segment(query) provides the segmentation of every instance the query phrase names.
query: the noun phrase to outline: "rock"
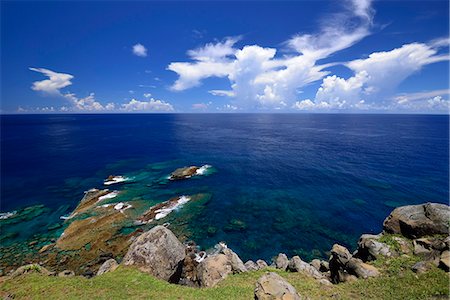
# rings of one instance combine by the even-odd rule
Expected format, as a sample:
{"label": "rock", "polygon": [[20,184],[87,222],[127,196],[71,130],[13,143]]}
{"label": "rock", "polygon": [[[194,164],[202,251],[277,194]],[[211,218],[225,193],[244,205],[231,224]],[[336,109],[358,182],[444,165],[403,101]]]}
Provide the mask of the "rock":
{"label": "rock", "polygon": [[217,255],[209,256],[203,260],[198,266],[197,270],[199,282],[201,287],[213,287],[219,282],[226,278],[228,274],[232,273],[232,268],[229,260],[227,256],[223,254],[215,254]]}
{"label": "rock", "polygon": [[98,271],[96,275],[98,276],[108,272],[111,272],[117,269],[119,265],[118,264],[115,259],[109,259],[102,264]]}
{"label": "rock", "polygon": [[302,259],[298,256],[293,256],[289,262],[288,268],[290,271],[297,272],[303,272],[303,273],[316,279],[320,279],[324,278],[323,274],[321,273],[315,268],[311,265],[301,260]]}
{"label": "rock", "polygon": [[54,275],[54,273],[49,271],[45,268],[37,264],[29,264],[20,267],[11,274],[11,277],[14,278],[24,274],[32,273],[34,272],[43,274],[49,276]]}
{"label": "rock", "polygon": [[400,234],[409,238],[419,238],[427,235],[440,234],[448,234],[449,230],[450,208],[448,205],[435,203],[427,203],[425,204],[397,207],[384,221],[383,226],[385,231],[389,233]]}
{"label": "rock", "polygon": [[336,283],[348,281],[349,278],[351,278],[346,270],[346,265],[351,258],[350,252],[344,247],[337,244],[334,244],[331,251],[331,256],[329,261],[330,275],[332,283]]}
{"label": "rock", "polygon": [[224,248],[222,251],[223,254],[226,255],[229,261],[232,268],[233,273],[240,273],[245,272],[248,270],[247,269],[242,261],[237,254],[230,249],[228,248]]}
{"label": "rock", "polygon": [[123,265],[134,265],[144,272],[151,274],[156,277],[171,282],[177,282],[181,273],[182,262],[185,257],[185,249],[184,247],[170,230],[162,226],[157,226],[137,237],[136,239],[131,245],[123,260]]}
{"label": "rock", "polygon": [[371,265],[365,263],[361,260],[356,258],[351,258],[346,265],[346,269],[349,274],[354,275],[360,278],[366,279],[370,277],[376,277],[380,275],[380,274],[377,268]]}
{"label": "rock", "polygon": [[88,269],[89,270],[84,271],[82,275],[82,276],[87,278],[91,278],[95,276],[94,272],[92,270]]}
{"label": "rock", "polygon": [[181,196],[179,197],[174,197],[166,201],[157,204],[153,206],[149,209],[141,216],[137,220],[139,223],[144,224],[157,220],[161,219],[165,217],[178,207],[190,201],[192,197],[186,196]]}
{"label": "rock", "polygon": [[283,278],[277,274],[270,271],[258,279],[255,290],[254,294],[255,296],[255,300],[286,300],[290,299],[295,300],[300,300],[302,299],[293,286],[290,284]]}
{"label": "rock", "polygon": [[75,276],[75,273],[71,270],[65,270],[59,273],[58,274],[57,276],[60,277],[71,277]]}
{"label": "rock", "polygon": [[263,260],[260,259],[256,261],[257,266],[258,264],[258,269],[260,270],[268,267],[268,264]]}
{"label": "rock", "polygon": [[274,261],[276,269],[286,270],[289,264],[289,260],[285,253],[279,253],[277,257],[276,257]]}
{"label": "rock", "polygon": [[389,257],[393,256],[393,252],[392,252],[387,244],[377,241],[382,236],[380,235],[363,234],[360,238],[358,242],[358,247],[357,252],[355,256],[362,259],[364,261],[369,261],[376,260],[379,256]]}
{"label": "rock", "polygon": [[318,259],[314,259],[309,263],[315,268],[319,271],[321,266],[321,261]]}
{"label": "rock", "polygon": [[54,244],[47,244],[49,245],[44,245],[39,251],[39,253],[43,253],[45,252],[54,246]]}
{"label": "rock", "polygon": [[440,257],[439,266],[442,269],[448,272],[450,268],[450,251],[448,250],[444,250],[446,251],[443,251]]}
{"label": "rock", "polygon": [[407,255],[412,253],[411,244],[410,242],[403,238],[394,236],[393,239],[397,242],[399,246],[399,250],[401,254],[407,254]]}
{"label": "rock", "polygon": [[189,166],[191,167],[187,167],[179,168],[174,171],[170,174],[169,180],[178,180],[187,179],[195,175],[199,167],[195,166]]}
{"label": "rock", "polygon": [[422,261],[418,262],[411,267],[412,271],[419,274],[422,273],[424,273],[428,271],[433,268],[433,263],[432,263],[428,261]]}
{"label": "rock", "polygon": [[430,253],[432,249],[432,241],[426,238],[421,238],[423,239],[419,239],[413,240],[414,255],[422,255]]}
{"label": "rock", "polygon": [[259,270],[259,266],[254,262],[251,260],[248,261],[244,264],[247,270],[250,271],[255,271]]}

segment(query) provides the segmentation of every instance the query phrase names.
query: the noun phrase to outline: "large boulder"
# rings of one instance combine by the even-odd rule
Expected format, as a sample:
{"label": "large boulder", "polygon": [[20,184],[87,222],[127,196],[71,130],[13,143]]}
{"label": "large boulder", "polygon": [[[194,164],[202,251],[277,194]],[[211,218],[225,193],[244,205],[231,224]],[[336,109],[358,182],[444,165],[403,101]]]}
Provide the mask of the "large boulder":
{"label": "large boulder", "polygon": [[113,259],[111,258],[103,263],[99,269],[97,273],[97,276],[109,272],[111,272],[117,269],[119,265],[118,264],[115,259]]}
{"label": "large boulder", "polygon": [[348,262],[352,257],[348,249],[338,244],[334,244],[331,251],[331,256],[329,262],[330,273],[332,282],[335,283],[343,282],[347,281],[351,278],[346,270],[346,266]]}
{"label": "large boulder", "polygon": [[440,234],[448,234],[449,230],[450,208],[447,204],[427,203],[425,204],[404,206],[396,208],[384,221],[383,226],[385,231],[389,233],[400,234],[409,238],[419,238],[427,235]]}
{"label": "large boulder", "polygon": [[240,273],[245,272],[248,270],[247,269],[243,262],[235,252],[228,248],[224,248],[221,252],[225,255],[226,255],[229,261],[232,268],[233,273]]}
{"label": "large boulder", "polygon": [[356,258],[351,258],[347,263],[345,267],[346,267],[347,272],[352,275],[355,275],[356,277],[366,279],[370,277],[376,277],[380,275],[378,269],[371,265],[367,264]]}
{"label": "large boulder", "polygon": [[439,267],[444,270],[448,272],[450,268],[450,251],[446,250],[444,251],[443,251],[440,257],[439,263]]}
{"label": "large boulder", "polygon": [[182,262],[185,257],[185,248],[170,230],[163,226],[157,226],[139,236],[131,245],[123,260],[123,265],[134,265],[144,272],[148,273],[158,278],[171,282],[177,282],[180,276],[182,267]]}
{"label": "large boulder", "polygon": [[232,267],[230,262],[227,256],[223,254],[218,254],[209,256],[200,263],[197,268],[197,274],[199,282],[201,287],[213,287],[219,282],[226,278],[228,274],[232,273]]}
{"label": "large boulder", "polygon": [[270,271],[257,280],[255,291],[254,294],[256,300],[286,300],[290,299],[295,300],[301,300],[301,298],[293,286],[290,284],[283,278],[277,274]]}
{"label": "large boulder", "polygon": [[263,269],[268,267],[268,265],[264,260],[260,259],[256,261],[256,263],[259,269]]}
{"label": "large boulder", "polygon": [[279,253],[277,257],[275,257],[274,262],[277,269],[286,270],[289,264],[289,260],[285,253]]}

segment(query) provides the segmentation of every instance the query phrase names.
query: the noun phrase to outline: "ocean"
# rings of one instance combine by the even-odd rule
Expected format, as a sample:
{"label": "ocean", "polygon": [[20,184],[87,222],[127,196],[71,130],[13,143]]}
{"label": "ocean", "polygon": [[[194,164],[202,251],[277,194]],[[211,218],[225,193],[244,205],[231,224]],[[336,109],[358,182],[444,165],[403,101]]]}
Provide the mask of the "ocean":
{"label": "ocean", "polygon": [[[427,202],[449,203],[449,115],[373,115],[351,114],[112,114],[90,115],[1,115],[1,212],[8,212],[38,204],[45,205],[41,212],[19,223],[1,226],[0,239],[2,245],[29,240],[56,224],[62,225],[61,216],[68,214],[75,208],[86,190],[103,187],[103,180],[110,175],[122,175],[135,178],[133,183],[113,188],[126,191],[121,200],[135,199],[154,204],[175,196],[207,193],[211,195],[209,202],[189,220],[188,236],[205,249],[223,240],[245,260],[262,258],[268,260],[280,252],[308,259],[325,256],[335,242],[354,249],[359,235],[381,232],[383,219],[397,206]],[[211,164],[214,171],[208,175],[162,185],[154,183],[180,166]]]}

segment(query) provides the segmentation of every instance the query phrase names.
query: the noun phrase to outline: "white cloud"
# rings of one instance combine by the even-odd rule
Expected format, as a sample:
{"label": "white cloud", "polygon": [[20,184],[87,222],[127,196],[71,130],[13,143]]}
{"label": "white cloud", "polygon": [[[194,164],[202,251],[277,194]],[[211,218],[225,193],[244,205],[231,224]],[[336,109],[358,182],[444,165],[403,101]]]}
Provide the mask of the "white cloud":
{"label": "white cloud", "polygon": [[323,78],[330,72],[324,70],[328,65],[317,65],[317,61],[327,57],[336,52],[351,46],[355,43],[369,34],[373,11],[368,0],[353,0],[344,8],[343,12],[329,16],[322,22],[318,33],[314,34],[298,34],[285,43],[293,53],[282,58],[276,58],[277,49],[255,45],[248,45],[239,49],[233,48],[238,38],[229,38],[224,41],[213,44],[208,44],[203,47],[189,51],[188,54],[195,62],[174,62],[169,65],[168,69],[177,73],[179,77],[172,86],[172,90],[180,91],[200,85],[202,80],[211,77],[226,77],[230,82],[232,91],[213,90],[209,92],[214,95],[226,95],[234,98],[243,107],[277,108],[286,107],[287,103],[295,101],[298,89]]}
{"label": "white cloud", "polygon": [[33,90],[55,95],[60,95],[60,89],[68,86],[72,84],[71,80],[75,77],[72,75],[63,73],[59,73],[43,68],[34,68],[30,67],[29,70],[41,73],[49,78],[48,79],[40,81],[33,82],[32,88]]}
{"label": "white cloud", "polygon": [[133,99],[128,103],[122,104],[121,109],[122,110],[130,112],[142,111],[142,112],[146,111],[153,112],[167,112],[175,110],[171,104],[161,100],[156,100],[152,98],[148,101],[141,101],[134,99]]}
{"label": "white cloud", "polygon": [[96,94],[92,93],[88,96],[84,98],[78,98],[75,94],[71,93],[64,94],[64,96],[68,101],[70,101],[73,106],[70,110],[77,111],[99,111],[110,110],[114,109],[114,105],[113,103],[109,103],[105,106],[104,106],[95,99],[95,95]]}
{"label": "white cloud", "polygon": [[[422,69],[426,65],[441,61],[449,60],[448,55],[437,55],[439,49],[432,47],[438,43],[423,44],[425,43],[411,43],[389,51],[377,52],[370,54],[368,58],[351,61],[345,64],[356,74],[348,79],[341,78],[335,75],[324,78],[322,83],[316,94],[314,105],[317,106],[322,103],[328,103],[332,109],[359,109],[363,108],[384,109],[388,107],[392,107],[391,99],[394,92],[398,85],[408,77]],[[399,94],[395,99],[394,106],[403,104],[407,102],[409,98]],[[424,98],[424,95],[416,95],[412,97]],[[426,95],[429,97],[438,95],[438,94]]]}
{"label": "white cloud", "polygon": [[153,95],[150,93],[145,93],[142,95],[146,98],[149,98]]}
{"label": "white cloud", "polygon": [[192,104],[192,109],[197,110],[203,110],[203,111],[207,110],[212,103],[213,102],[210,102],[206,103],[196,103]]}
{"label": "white cloud", "polygon": [[147,55],[147,49],[142,44],[138,43],[134,45],[133,44],[132,50],[133,54],[140,57],[146,57]]}

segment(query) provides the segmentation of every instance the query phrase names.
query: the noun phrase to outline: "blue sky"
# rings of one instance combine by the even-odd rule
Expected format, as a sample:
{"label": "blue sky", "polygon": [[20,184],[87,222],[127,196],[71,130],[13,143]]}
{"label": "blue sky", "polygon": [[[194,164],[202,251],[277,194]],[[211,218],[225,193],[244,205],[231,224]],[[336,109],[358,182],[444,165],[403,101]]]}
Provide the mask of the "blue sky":
{"label": "blue sky", "polygon": [[147,1],[134,2],[80,1],[44,2],[1,1],[1,113],[43,113],[194,112],[366,112],[389,113],[448,113],[449,101],[449,1],[384,1],[350,0],[346,1],[251,1],[247,2],[233,1],[167,2]]}

